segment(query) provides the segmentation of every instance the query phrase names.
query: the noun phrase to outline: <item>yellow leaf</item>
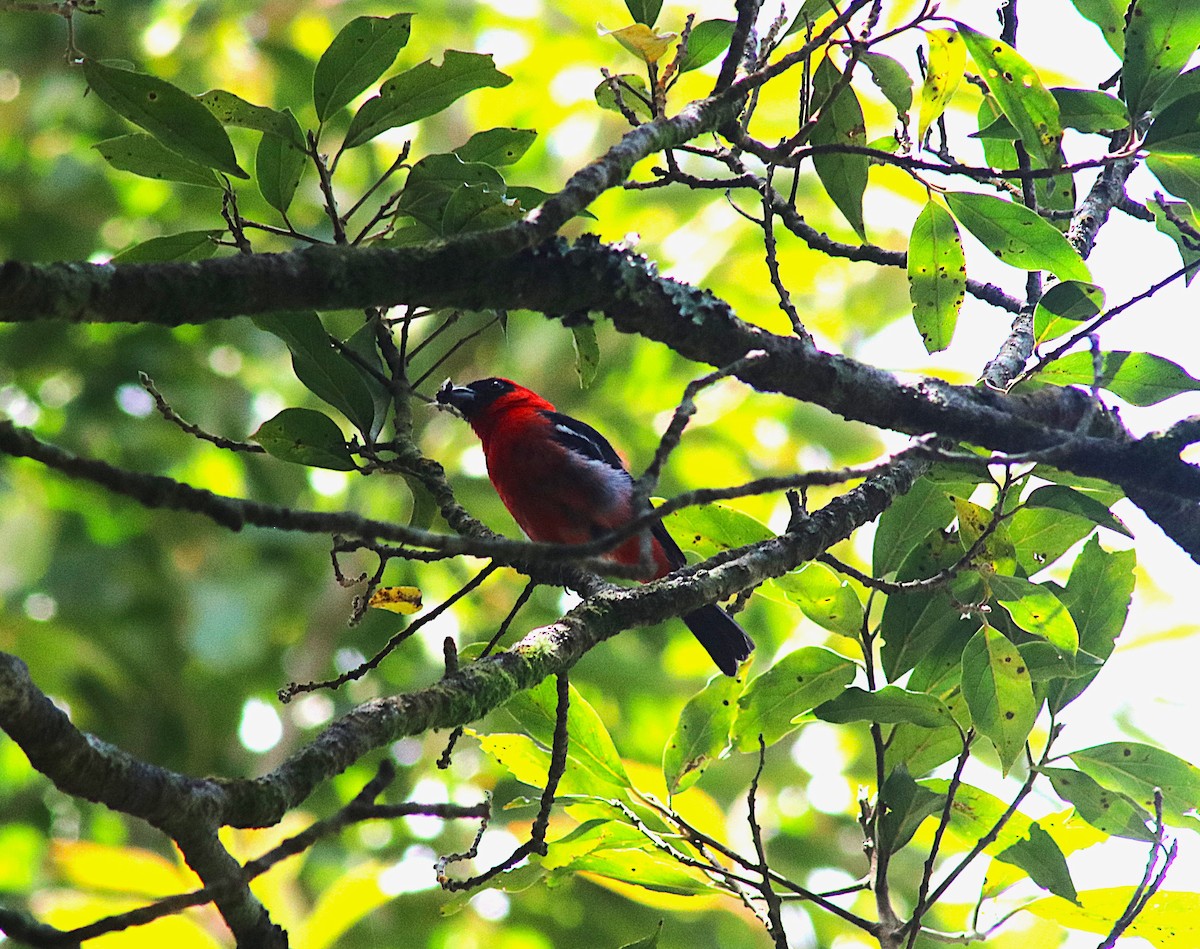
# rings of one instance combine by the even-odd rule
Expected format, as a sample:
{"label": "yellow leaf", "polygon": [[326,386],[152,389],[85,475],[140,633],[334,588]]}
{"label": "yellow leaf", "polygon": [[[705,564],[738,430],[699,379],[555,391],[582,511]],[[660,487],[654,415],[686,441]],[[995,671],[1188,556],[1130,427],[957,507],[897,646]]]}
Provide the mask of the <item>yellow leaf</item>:
{"label": "yellow leaf", "polygon": [[413,614],[422,608],[422,595],[420,589],[415,587],[401,586],[399,587],[386,587],[378,589],[371,597],[368,605],[373,608],[383,609],[402,614]]}
{"label": "yellow leaf", "polygon": [[154,852],[138,848],[112,846],[83,841],[56,840],[51,843],[50,856],[61,878],[78,888],[155,898],[188,891],[202,885],[199,879],[188,869]]}
{"label": "yellow leaf", "polygon": [[929,127],[941,116],[963,77],[965,66],[966,50],[965,45],[958,33],[950,30],[941,29],[928,31],[929,48],[927,72],[921,95],[921,104],[919,118],[918,141],[922,141]]}
{"label": "yellow leaf", "polygon": [[[1126,936],[1140,937],[1159,949],[1192,949],[1200,938],[1200,894],[1190,892],[1160,891],[1150,898],[1145,907],[1126,931]],[[1079,906],[1059,897],[1048,897],[1027,905],[1024,909],[1040,917],[1073,929],[1102,934],[1108,933],[1124,911],[1133,893],[1131,886],[1078,892]]]}
{"label": "yellow leaf", "polygon": [[[122,931],[108,933],[88,942],[89,949],[157,949],[166,945],[174,949],[220,949],[224,944],[205,929],[207,925],[215,932],[224,929],[211,906],[187,910],[184,914],[163,917],[145,925],[131,927]],[[61,929],[71,929],[90,924],[101,918],[129,911],[145,905],[145,898],[111,897],[85,894],[68,890],[41,890],[34,898],[35,909],[41,921]]]}
{"label": "yellow leaf", "polygon": [[670,44],[677,37],[676,33],[656,33],[644,24],[636,23],[632,25],[618,30],[608,31],[598,24],[601,35],[610,35],[629,51],[648,63],[655,63],[661,58]]}

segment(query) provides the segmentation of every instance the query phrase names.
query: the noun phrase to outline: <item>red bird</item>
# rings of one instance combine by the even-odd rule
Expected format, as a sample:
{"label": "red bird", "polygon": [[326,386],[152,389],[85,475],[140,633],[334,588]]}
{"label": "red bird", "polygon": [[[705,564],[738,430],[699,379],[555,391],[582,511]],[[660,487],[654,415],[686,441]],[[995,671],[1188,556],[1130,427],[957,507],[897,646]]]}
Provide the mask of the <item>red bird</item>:
{"label": "red bird", "polygon": [[[447,381],[437,393],[437,402],[457,408],[481,439],[489,476],[498,494],[525,534],[534,541],[574,544],[592,541],[629,522],[635,515],[633,481],[612,445],[590,425],[556,411],[552,404],[531,391],[507,379],[487,378],[459,387]],[[681,618],[724,673],[735,676],[738,663],[746,658],[755,646],[741,627],[720,607],[712,603]],[[648,579],[657,579],[686,564],[684,555],[659,521],[650,528],[650,553],[654,568]],[[604,556],[619,563],[632,565],[640,562],[644,535],[633,535]]]}

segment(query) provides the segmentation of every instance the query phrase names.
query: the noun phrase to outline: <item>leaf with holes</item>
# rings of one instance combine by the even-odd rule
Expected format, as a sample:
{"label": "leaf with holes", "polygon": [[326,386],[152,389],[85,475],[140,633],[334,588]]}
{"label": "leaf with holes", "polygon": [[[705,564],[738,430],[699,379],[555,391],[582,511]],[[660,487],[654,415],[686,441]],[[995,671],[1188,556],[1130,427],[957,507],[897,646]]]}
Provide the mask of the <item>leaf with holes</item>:
{"label": "leaf with holes", "polygon": [[401,127],[444,110],[464,95],[485,87],[499,88],[509,85],[511,78],[495,68],[491,55],[446,50],[441,67],[426,61],[386,81],[377,95],[366,101],[352,119],[343,145],[343,149],[358,147],[387,129]]}
{"label": "leaf with holes", "polygon": [[945,198],[956,218],[999,259],[1011,266],[1028,271],[1047,270],[1062,280],[1090,281],[1090,274],[1086,265],[1066,239],[1055,227],[1021,204],[974,192],[946,192]]}
{"label": "leaf with holes", "polygon": [[210,110],[222,125],[250,129],[274,135],[289,141],[298,148],[303,149],[305,143],[298,124],[289,110],[277,110],[253,104],[226,90],[214,89],[198,97],[200,102]]}
{"label": "leaf with holes", "polygon": [[1153,812],[1156,788],[1162,793],[1164,820],[1176,826],[1198,829],[1200,825],[1195,813],[1196,804],[1200,799],[1200,769],[1167,751],[1137,742],[1112,742],[1086,748],[1068,755],[1074,764],[1104,787],[1126,794],[1148,811]]}
{"label": "leaf with holes", "polygon": [[672,796],[694,785],[709,765],[727,752],[730,745],[730,733],[737,710],[737,702],[744,686],[740,678],[721,675],[715,677],[684,706],[673,733],[664,748],[662,766],[668,794]]}
{"label": "leaf with holes", "polygon": [[1139,0],[1131,9],[1125,33],[1125,57],[1122,72],[1122,95],[1135,119],[1153,107],[1159,98],[1175,80],[1200,45],[1200,6],[1192,0]]}
{"label": "leaf with holes", "polygon": [[768,746],[778,741],[797,727],[795,719],[812,708],[838,695],[856,676],[858,667],[853,661],[830,650],[818,647],[803,647],[788,654],[750,682],[738,700],[738,712],[732,731],[734,745],[740,752],[757,750],[760,733]]}
{"label": "leaf with holes", "polygon": [[1066,768],[1042,768],[1040,772],[1049,778],[1057,794],[1075,807],[1076,812],[1088,823],[1107,834],[1149,842],[1155,838],[1147,825],[1152,817],[1126,794],[1106,789],[1084,772]]}
{"label": "leaf with holes", "polygon": [[861,634],[864,615],[863,607],[856,592],[832,570],[822,563],[810,562],[800,570],[787,575],[787,582],[784,587],[787,597],[798,605],[807,617],[825,629],[850,637],[856,637]]}
{"label": "leaf with holes", "polygon": [[337,470],[354,470],[356,466],[346,446],[346,442],[340,428],[328,416],[313,410],[289,407],[263,424],[251,437],[273,456],[283,460],[308,466]]}
{"label": "leaf with holes", "polygon": [[1016,626],[1034,635],[1044,638],[1061,651],[1070,655],[1077,651],[1079,644],[1078,630],[1070,612],[1049,587],[1011,576],[992,576],[987,582],[995,599],[1007,612]]}
{"label": "leaf with holes", "polygon": [[1043,84],[1035,69],[1007,43],[984,35],[959,22],[959,29],[963,40],[984,77],[990,91],[1027,148],[1035,167],[1054,168],[1061,163],[1060,147],[1063,133],[1058,103]]}
{"label": "leaf with holes", "polygon": [[951,342],[961,306],[965,296],[966,270],[961,240],[954,218],[936,202],[929,200],[914,224],[909,242],[907,265],[910,297],[913,305],[913,319],[928,353],[943,351]]}
{"label": "leaf with holes", "polygon": [[944,112],[950,100],[959,86],[965,70],[966,48],[959,34],[951,30],[939,29],[927,31],[929,46],[926,75],[922,88],[918,127],[918,141],[923,141],[930,127]]}
{"label": "leaf with holes", "polygon": [[144,133],[131,133],[96,143],[94,147],[109,164],[115,168],[148,178],[173,181],[216,189],[222,187],[212,169],[191,160],[161,144],[158,139]]}
{"label": "leaf with holes", "polygon": [[1030,674],[1018,650],[1006,637],[986,624],[968,643],[962,653],[962,689],[976,729],[991,741],[996,748],[1005,776],[1017,761],[1036,719],[1038,704],[1034,697]]}
{"label": "leaf with holes", "polygon": [[84,75],[92,91],[112,109],[147,132],[169,149],[204,166],[216,169],[238,178],[248,179],[249,175],[238,166],[232,145],[222,125],[205,106],[182,90],[154,76],[107,66],[87,58],[83,64]]}
{"label": "leaf with holes", "polygon": [[313,75],[313,100],[319,122],[324,123],[327,118],[349,103],[387,70],[410,38],[412,13],[401,13],[388,17],[359,16],[350,21],[337,35],[319,59]]}
{"label": "leaf with holes", "polygon": [[453,152],[464,162],[480,162],[494,167],[510,165],[518,161],[526,153],[537,137],[536,130],[506,127],[490,129],[473,134],[469,140]]}

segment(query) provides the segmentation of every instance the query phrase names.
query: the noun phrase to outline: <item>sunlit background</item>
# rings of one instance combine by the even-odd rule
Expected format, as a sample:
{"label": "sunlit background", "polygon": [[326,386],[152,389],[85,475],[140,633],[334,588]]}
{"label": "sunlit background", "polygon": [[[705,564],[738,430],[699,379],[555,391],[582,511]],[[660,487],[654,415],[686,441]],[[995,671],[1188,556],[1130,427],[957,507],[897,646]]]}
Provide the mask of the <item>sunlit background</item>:
{"label": "sunlit background", "polygon": [[[520,586],[507,576],[432,625],[374,675],[337,694],[310,694],[283,708],[273,696],[280,685],[354,667],[378,647],[380,626],[344,627],[351,594],[335,585],[318,539],[257,534],[236,540],[180,515],[158,516],[11,461],[0,468],[0,646],[27,659],[40,686],[71,710],[77,724],[146,759],[194,773],[259,774],[358,700],[424,685],[437,675],[445,636],[464,644],[486,638]],[[135,372],[148,371],[184,417],[240,438],[280,410],[309,398],[287,371],[282,346],[244,321],[164,332],[148,328],[0,327],[0,413],[76,450],[211,489],[325,510],[349,508],[382,517],[407,517],[407,491],[383,480],[237,458],[190,441],[159,419]],[[535,949],[557,945],[618,945],[646,935],[676,901],[646,898],[639,904],[584,881],[558,893],[481,891],[443,919],[432,860],[469,842],[472,829],[414,817],[392,826],[365,824],[260,881],[274,913],[300,946],[408,944]],[[124,175],[109,169],[89,146],[122,130],[64,63],[65,27],[56,17],[3,12],[0,23],[0,258],[106,260],[130,245],[162,234],[220,226],[218,193]],[[601,32],[629,21],[620,0],[574,5],[528,0],[420,2],[402,67],[456,48],[492,53],[513,86],[478,92],[418,133],[419,154],[444,150],[491,125],[537,128],[540,137],[515,174],[548,192],[622,134],[621,119],[594,106],[600,68],[636,72],[638,63]],[[217,86],[303,114],[312,64],[351,16],[395,13],[393,4],[180,2],[129,3],[77,21],[79,47],[95,56],[129,60],[196,93]],[[191,884],[167,854],[150,871],[133,856],[162,846],[152,832],[48,789],[9,740],[0,744],[0,897],[32,893],[31,909],[55,925],[71,925]],[[1137,535],[1139,582],[1127,631],[1107,671],[1066,713],[1065,750],[1131,736],[1200,763],[1200,698],[1192,601],[1197,567],[1126,501],[1118,511]],[[512,374],[615,436],[635,466],[645,463],[694,366],[600,327],[602,362],[593,395],[576,387],[569,334],[538,316],[514,315],[507,337],[486,335],[431,377]],[[904,274],[828,259],[781,235],[781,260],[797,303],[822,344],[894,371],[971,382],[1006,335],[1007,316],[968,298],[952,348],[929,358],[910,324]],[[738,482],[764,473],[863,462],[903,441],[725,383],[708,392],[663,489]],[[607,193],[593,208],[599,220],[569,225],[616,241],[633,234],[667,274],[714,289],[746,319],[784,331],[754,231],[723,198],[673,192]],[[789,871],[814,890],[848,884],[861,843],[854,823],[866,750],[860,733],[812,722],[777,751],[768,770],[768,827],[777,847],[802,838],[818,851],[784,856]],[[653,766],[681,705],[708,677],[707,659],[675,628],[627,633],[586,658],[573,681],[604,718],[624,756]],[[1096,86],[1119,62],[1067,0],[1028,0],[1020,8],[1019,46],[1050,85]],[[390,752],[402,769],[393,798],[471,803],[493,789],[501,802],[523,793],[467,740],[447,773],[431,768],[445,736],[400,740]],[[1173,242],[1116,212],[1088,262],[1115,305],[1179,267]],[[1158,350],[1200,376],[1190,324],[1196,297],[1177,282],[1104,329],[1104,348]],[[453,418],[422,416],[425,449],[449,468],[468,506],[498,530],[515,531],[486,486],[480,451]],[[925,192],[894,169],[875,169],[865,211],[871,240],[901,250]],[[670,915],[661,946],[766,945],[763,934],[734,913]],[[1146,847],[1115,839],[1069,860],[1078,889],[1134,883],[1141,876]],[[737,754],[686,794],[728,807],[730,839],[748,849],[743,790],[754,765]],[[828,635],[757,600],[745,615],[767,659]],[[346,193],[363,190],[413,132],[399,128],[381,136],[344,169]],[[784,916],[794,947],[867,945],[792,904]],[[154,944],[219,945],[222,927],[201,912],[155,932]],[[1122,405],[1122,419],[1139,434],[1200,410],[1196,393],[1145,410]],[[462,565],[446,573],[399,567],[389,581],[420,584],[430,604],[457,588],[473,568]],[[310,815],[324,815],[357,792],[373,768],[364,763],[306,802]],[[1020,295],[1025,279],[967,241],[970,273]],[[1200,891],[1200,841],[1186,832],[1167,888]],[[685,15],[732,17],[728,3],[665,3],[659,26],[677,31]],[[995,2],[943,2],[941,11],[995,35]],[[810,179],[808,220],[845,241],[853,237]],[[320,233],[324,223],[310,174],[292,215],[297,227]],[[520,823],[484,835],[478,865],[501,859],[516,844]],[[1014,946],[1048,932],[1017,916],[994,945]],[[527,628],[572,602],[544,589],[533,600]],[[778,528],[787,520],[784,504],[754,498],[743,509]],[[295,827],[241,836],[244,855],[254,855]],[[975,766],[966,779],[999,795],[1017,786]],[[710,87],[716,64],[682,82],[677,103]],[[976,873],[951,890],[951,902],[973,904],[981,880]],[[904,36],[886,51],[914,69],[914,39]],[[1145,201],[1158,185],[1140,168],[1128,190]],[[843,554],[869,561],[870,527]],[[249,190],[242,211],[263,218],[270,209]],[[122,873],[142,888],[114,894],[104,888]],[[287,242],[256,234],[258,250],[286,249]],[[1060,801],[1033,799],[1033,816],[1060,809]],[[876,102],[867,120],[887,129],[887,109]],[[254,138],[233,129],[239,154],[248,154]],[[513,727],[497,714],[480,731]]]}

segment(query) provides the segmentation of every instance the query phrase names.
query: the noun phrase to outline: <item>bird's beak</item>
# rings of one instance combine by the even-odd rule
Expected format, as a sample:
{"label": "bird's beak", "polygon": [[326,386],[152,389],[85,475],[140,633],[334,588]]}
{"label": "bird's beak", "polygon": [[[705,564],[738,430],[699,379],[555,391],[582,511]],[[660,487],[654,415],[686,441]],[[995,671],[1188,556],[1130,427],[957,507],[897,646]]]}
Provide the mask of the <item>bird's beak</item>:
{"label": "bird's beak", "polygon": [[464,417],[468,418],[472,415],[478,399],[477,393],[473,389],[463,386],[454,386],[451,380],[447,379],[438,390],[436,394],[436,400],[439,404],[447,405],[459,411]]}

